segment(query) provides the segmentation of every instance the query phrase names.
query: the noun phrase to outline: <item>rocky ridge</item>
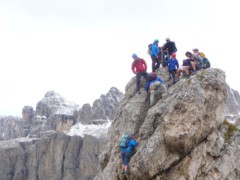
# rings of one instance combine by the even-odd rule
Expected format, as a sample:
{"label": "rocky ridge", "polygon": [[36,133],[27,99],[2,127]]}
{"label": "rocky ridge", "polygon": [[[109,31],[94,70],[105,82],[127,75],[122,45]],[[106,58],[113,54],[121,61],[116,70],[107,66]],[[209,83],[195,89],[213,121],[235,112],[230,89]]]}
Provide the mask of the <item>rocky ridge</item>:
{"label": "rocky ridge", "polygon": [[[108,132],[108,143],[104,151],[101,156],[101,164],[102,170],[96,177],[97,180],[102,179],[129,179],[133,180],[160,179],[180,180],[189,179],[240,179],[240,162],[234,160],[240,158],[239,148],[240,146],[240,135],[237,130],[231,138],[230,144],[226,143],[225,134],[229,129],[223,122],[225,115],[227,96],[227,88],[224,72],[218,69],[209,69],[200,71],[195,75],[187,79],[180,80],[175,86],[171,87],[153,107],[149,107],[149,97],[142,88],[141,95],[135,93],[135,77],[127,84],[125,96],[121,103],[111,127]],[[121,174],[121,159],[117,158],[119,153],[118,143],[124,132],[135,133],[139,145],[130,162],[130,174],[126,177]]]}

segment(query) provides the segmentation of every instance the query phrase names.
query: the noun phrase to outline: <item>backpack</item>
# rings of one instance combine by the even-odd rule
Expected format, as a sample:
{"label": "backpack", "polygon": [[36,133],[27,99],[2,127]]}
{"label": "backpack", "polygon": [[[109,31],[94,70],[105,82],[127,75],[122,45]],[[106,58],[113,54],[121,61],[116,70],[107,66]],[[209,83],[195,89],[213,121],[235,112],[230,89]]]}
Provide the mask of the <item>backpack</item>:
{"label": "backpack", "polygon": [[203,61],[202,68],[204,69],[212,67],[211,66],[211,65],[208,59],[206,58],[204,58]]}
{"label": "backpack", "polygon": [[125,134],[122,138],[119,144],[119,147],[122,148],[127,148],[128,146],[128,144],[131,138],[128,134]]}
{"label": "backpack", "polygon": [[177,48],[175,42],[172,42],[172,43],[174,47],[174,48],[173,52],[177,52]]}
{"label": "backpack", "polygon": [[205,58],[205,54],[202,52],[199,53],[199,54],[203,60]]}
{"label": "backpack", "polygon": [[155,80],[157,78],[157,74],[155,73],[149,73],[147,77],[147,80],[150,81]]}
{"label": "backpack", "polygon": [[150,56],[152,53],[152,44],[149,44],[148,47],[148,51],[147,51]]}

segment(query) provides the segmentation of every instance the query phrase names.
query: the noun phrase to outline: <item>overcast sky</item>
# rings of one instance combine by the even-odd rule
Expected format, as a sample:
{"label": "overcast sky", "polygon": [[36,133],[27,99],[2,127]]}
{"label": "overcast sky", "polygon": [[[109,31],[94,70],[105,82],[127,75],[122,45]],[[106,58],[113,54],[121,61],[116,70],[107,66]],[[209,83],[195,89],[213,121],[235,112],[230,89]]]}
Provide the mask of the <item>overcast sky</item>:
{"label": "overcast sky", "polygon": [[35,109],[38,101],[42,99],[47,91],[54,90],[70,101],[74,101],[81,106],[85,103],[91,103],[102,94],[106,94],[113,85],[123,92],[128,81],[134,76],[131,70],[132,53],[136,53],[140,57],[144,58],[148,65],[148,72],[151,72],[151,60],[147,53],[147,47],[156,37],[162,46],[167,36],[176,43],[178,49],[177,58],[181,64],[186,51],[196,47],[206,54],[213,67],[223,69],[226,73],[227,81],[233,89],[240,90],[239,78],[240,74],[239,65],[239,47],[240,33],[239,21],[240,13],[238,0],[119,0],[18,0],[0,0],[0,59],[1,63],[0,78],[0,115],[12,115],[21,116],[22,108],[26,105],[30,105]]}

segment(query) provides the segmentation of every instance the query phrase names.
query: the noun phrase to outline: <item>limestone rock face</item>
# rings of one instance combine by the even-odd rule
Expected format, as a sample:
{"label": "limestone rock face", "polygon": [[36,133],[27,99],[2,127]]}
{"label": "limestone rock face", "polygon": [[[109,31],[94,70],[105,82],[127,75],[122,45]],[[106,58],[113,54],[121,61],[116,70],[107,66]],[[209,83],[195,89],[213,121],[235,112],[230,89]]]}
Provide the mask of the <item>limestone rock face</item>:
{"label": "limestone rock face", "polygon": [[62,133],[56,133],[52,132],[39,139],[37,138],[23,138],[0,142],[0,172],[2,180],[33,180],[42,179],[61,180],[59,179],[68,180],[91,180],[100,169],[98,161],[99,161],[98,153],[102,146],[101,142],[91,136],[85,136],[84,139],[79,136],[68,136]]}
{"label": "limestone rock face", "polygon": [[163,96],[153,107],[149,108],[149,96],[142,88],[140,95],[135,93],[135,77],[127,84],[125,95],[116,113],[115,118],[108,132],[108,143],[104,151],[101,156],[101,163],[102,171],[97,175],[95,179],[124,179],[125,177],[121,175],[121,160],[119,157],[119,150],[118,146],[120,138],[124,132],[135,133],[139,145],[131,159],[130,164],[130,174],[127,179],[136,179],[140,180],[153,179],[193,179],[226,179],[227,177],[240,178],[239,172],[240,166],[240,162],[234,162],[233,157],[236,159],[240,158],[239,149],[239,135],[235,135],[231,145],[225,143],[224,136],[223,123],[227,98],[227,89],[224,72],[218,69],[211,68],[199,71],[188,79],[182,79],[168,90]]}
{"label": "limestone rock face", "polygon": [[113,87],[112,87],[106,95],[101,95],[100,99],[94,101],[92,109],[93,109],[94,119],[113,119],[115,114],[115,112],[119,104],[119,103],[123,97],[123,93],[120,92],[117,88]]}
{"label": "limestone rock face", "polygon": [[104,123],[107,119],[111,120],[114,118],[116,110],[119,105],[120,102],[123,97],[123,93],[120,92],[117,88],[113,87],[112,87],[106,95],[101,95],[101,97],[99,99],[95,100],[92,107],[91,108],[90,104],[84,104],[79,112],[78,121],[84,124],[90,124],[94,123],[95,124]]}
{"label": "limestone rock face", "polygon": [[0,141],[2,141],[11,139],[19,137],[23,137],[25,133],[24,130],[25,125],[25,121],[23,121],[20,117],[8,116],[0,116]]}

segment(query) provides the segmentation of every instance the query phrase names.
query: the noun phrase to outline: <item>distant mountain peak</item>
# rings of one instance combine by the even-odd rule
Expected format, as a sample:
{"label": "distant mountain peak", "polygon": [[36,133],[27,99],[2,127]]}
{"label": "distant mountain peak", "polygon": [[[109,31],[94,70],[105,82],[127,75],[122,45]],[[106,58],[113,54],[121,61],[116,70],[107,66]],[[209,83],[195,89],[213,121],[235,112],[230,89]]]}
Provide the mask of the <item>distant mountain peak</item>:
{"label": "distant mountain peak", "polygon": [[74,102],[69,101],[59,94],[54,91],[48,91],[45,95],[43,99],[38,102],[36,108],[36,114],[41,116],[45,116],[47,117],[51,116],[55,114],[70,115],[74,115],[74,111],[78,110],[79,108],[79,106]]}

